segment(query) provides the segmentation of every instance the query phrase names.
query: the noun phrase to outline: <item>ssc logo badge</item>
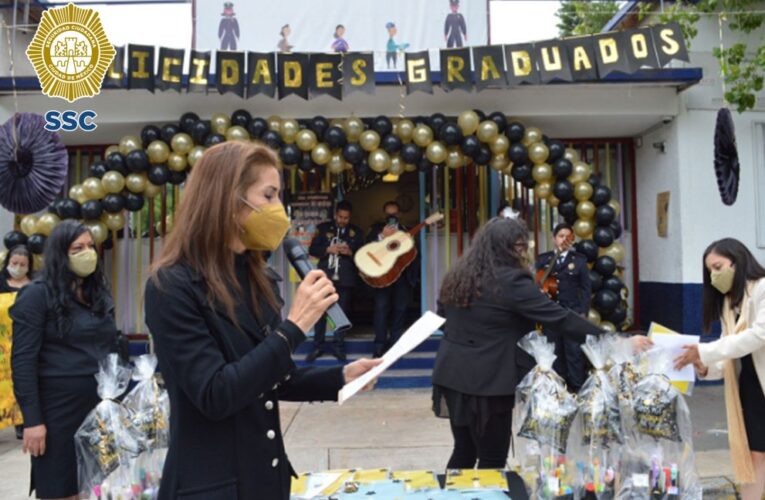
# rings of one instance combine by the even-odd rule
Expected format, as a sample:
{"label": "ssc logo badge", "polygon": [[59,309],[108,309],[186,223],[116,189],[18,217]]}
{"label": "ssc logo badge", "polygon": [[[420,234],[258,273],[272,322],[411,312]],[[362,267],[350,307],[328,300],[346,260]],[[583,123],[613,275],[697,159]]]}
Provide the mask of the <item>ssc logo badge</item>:
{"label": "ssc logo badge", "polygon": [[40,82],[42,93],[50,97],[59,97],[71,102],[84,97],[93,97],[99,93],[104,76],[115,55],[115,50],[107,38],[99,17],[96,11],[69,4],[64,7],[44,11],[38,28],[33,39],[27,49],[26,54],[33,66]]}

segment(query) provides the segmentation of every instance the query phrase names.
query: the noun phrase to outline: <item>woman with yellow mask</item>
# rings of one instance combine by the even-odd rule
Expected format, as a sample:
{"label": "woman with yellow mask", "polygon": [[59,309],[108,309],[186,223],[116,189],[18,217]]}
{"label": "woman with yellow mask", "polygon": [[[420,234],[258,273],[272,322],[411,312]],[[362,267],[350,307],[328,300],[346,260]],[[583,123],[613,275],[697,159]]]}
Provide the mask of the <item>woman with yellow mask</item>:
{"label": "woman with yellow mask", "polygon": [[74,435],[84,419],[99,401],[95,376],[98,371],[98,363],[116,347],[117,329],[113,315],[114,309],[110,291],[102,271],[92,233],[78,221],[68,220],[58,224],[46,241],[41,276],[20,291],[9,313],[13,322],[12,375],[15,395],[24,417],[23,451],[30,453],[32,462],[31,489],[35,489],[38,498],[75,498],[79,490]]}
{"label": "woman with yellow mask", "polygon": [[285,453],[279,418],[278,400],[307,401],[336,400],[339,389],[380,362],[363,359],[338,368],[296,368],[291,356],[313,326],[338,298],[331,281],[320,271],[311,271],[298,287],[285,321],[279,315],[283,302],[278,294],[278,276],[265,262],[262,253],[276,251],[291,225],[280,198],[281,180],[277,155],[267,147],[240,142],[227,142],[209,148],[193,167],[174,224],[145,290],[146,321],[155,344],[160,369],[167,386],[171,405],[170,440],[159,493],[159,499],[289,499],[292,468]]}
{"label": "woman with yellow mask", "polygon": [[736,479],[742,486],[742,499],[747,500],[761,499],[765,489],[765,370],[765,278],[765,271],[744,244],[732,238],[725,238],[711,244],[703,254],[703,325],[706,332],[710,331],[713,322],[720,320],[723,332],[718,340],[701,344],[685,346],[685,352],[674,361],[678,369],[692,363],[701,379],[724,379],[729,442],[732,462]]}

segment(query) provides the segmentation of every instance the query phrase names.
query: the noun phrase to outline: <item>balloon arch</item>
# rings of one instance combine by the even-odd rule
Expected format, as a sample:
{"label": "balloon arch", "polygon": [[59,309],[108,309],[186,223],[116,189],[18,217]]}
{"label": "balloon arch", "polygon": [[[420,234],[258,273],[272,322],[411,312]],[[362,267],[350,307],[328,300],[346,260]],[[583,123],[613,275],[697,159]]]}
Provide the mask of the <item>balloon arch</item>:
{"label": "balloon arch", "polygon": [[470,163],[503,173],[533,192],[536,199],[546,200],[573,229],[579,240],[575,248],[588,258],[593,295],[588,319],[610,330],[621,330],[629,326],[627,315],[627,287],[617,275],[618,264],[624,259],[625,248],[617,241],[623,230],[618,220],[620,205],[575,150],[566,148],[562,142],[548,139],[537,127],[527,127],[497,111],[487,116],[477,110],[461,112],[455,120],[438,113],[425,117],[394,119],[383,116],[368,119],[356,117],[328,119],[320,116],[304,120],[277,117],[253,118],[247,110],[237,110],[231,116],[219,112],[206,121],[190,111],[181,116],[179,123],[144,126],[139,138],[130,134],[105,150],[104,159],[90,165],[90,177],[70,188],[68,197],[56,199],[45,214],[23,216],[19,230],[5,234],[6,249],[25,242],[39,259],[46,237],[61,219],[82,219],[100,244],[126,225],[126,212],[141,211],[147,198],[152,199],[163,191],[163,185],[181,185],[207,147],[221,142],[259,140],[277,151],[285,167],[297,171],[337,174],[350,173],[349,178],[368,181],[386,173],[400,175],[405,172],[458,169]]}

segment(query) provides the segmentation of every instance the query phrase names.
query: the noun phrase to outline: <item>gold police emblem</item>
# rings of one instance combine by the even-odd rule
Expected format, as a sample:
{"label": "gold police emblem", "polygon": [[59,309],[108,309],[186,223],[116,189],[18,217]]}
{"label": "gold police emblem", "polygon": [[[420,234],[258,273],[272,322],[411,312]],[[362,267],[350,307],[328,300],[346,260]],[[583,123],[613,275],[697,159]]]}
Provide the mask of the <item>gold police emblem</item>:
{"label": "gold police emblem", "polygon": [[71,102],[84,97],[91,97],[99,94],[104,76],[115,55],[115,50],[107,38],[98,13],[92,9],[82,8],[70,3],[64,7],[44,11],[38,28],[26,51],[27,56],[34,68],[40,82],[42,93],[50,97],[59,97]]}

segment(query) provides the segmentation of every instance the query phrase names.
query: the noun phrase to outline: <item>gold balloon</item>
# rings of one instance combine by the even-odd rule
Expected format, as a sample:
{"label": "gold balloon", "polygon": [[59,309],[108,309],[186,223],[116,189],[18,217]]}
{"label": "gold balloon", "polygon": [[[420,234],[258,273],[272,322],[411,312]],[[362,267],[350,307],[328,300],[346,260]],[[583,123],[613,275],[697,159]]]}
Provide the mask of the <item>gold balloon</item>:
{"label": "gold balloon", "polygon": [[528,147],[533,144],[542,141],[542,132],[538,128],[534,127],[529,127],[525,129],[524,137],[522,141],[523,145]]}
{"label": "gold balloon", "polygon": [[577,236],[583,239],[590,239],[592,235],[594,228],[594,222],[591,220],[584,220],[580,219],[575,222],[573,226],[574,232]]}
{"label": "gold balloon", "polygon": [[577,151],[575,149],[571,148],[566,148],[564,154],[564,158],[571,162],[572,163],[579,161],[579,155]]}
{"label": "gold balloon", "polygon": [[300,131],[300,127],[297,121],[293,119],[286,119],[281,123],[280,132],[281,137],[285,144],[291,144],[295,142],[296,136],[299,131]]}
{"label": "gold balloon", "polygon": [[579,202],[588,200],[592,196],[593,190],[592,186],[586,181],[578,182],[574,185],[574,196]]}
{"label": "gold balloon", "polygon": [[148,198],[152,198],[160,194],[162,189],[161,187],[154,184],[147,180],[145,189],[143,194]]}
{"label": "gold balloon", "polygon": [[101,180],[104,190],[108,193],[116,194],[121,192],[125,186],[125,179],[122,174],[116,171],[107,171]]}
{"label": "gold balloon", "polygon": [[196,163],[202,156],[205,150],[204,146],[196,146],[187,154],[187,160],[189,167],[193,167]]}
{"label": "gold balloon", "polygon": [[584,162],[578,161],[573,164],[572,174],[569,177],[570,182],[575,183],[588,180],[592,173],[592,169],[589,164]]}
{"label": "gold balloon", "polygon": [[612,199],[607,203],[614,209],[615,213],[615,217],[618,218],[620,214],[621,210],[621,206],[619,202],[616,199]]}
{"label": "gold balloon", "polygon": [[194,146],[194,142],[190,135],[185,133],[178,133],[173,136],[171,140],[171,148],[173,152],[184,155],[188,153]]}
{"label": "gold balloon", "polygon": [[347,138],[349,142],[357,142],[364,130],[364,123],[360,118],[356,117],[350,117],[345,121],[344,126],[346,133]]}
{"label": "gold balloon", "polygon": [[311,151],[315,147],[317,143],[317,139],[316,135],[313,131],[308,129],[300,130],[296,135],[296,144],[300,150],[306,152]]}
{"label": "gold balloon", "polygon": [[83,181],[82,186],[85,194],[89,200],[99,200],[104,197],[106,193],[101,180],[95,177],[89,177]]}
{"label": "gold balloon", "polygon": [[156,140],[151,142],[147,148],[147,154],[151,163],[156,164],[162,164],[166,162],[170,152],[168,145],[164,142],[160,140]]}
{"label": "gold balloon", "polygon": [[70,188],[69,193],[69,197],[76,200],[77,202],[81,204],[88,200],[87,196],[82,185],[76,184]]}
{"label": "gold balloon", "polygon": [[368,161],[370,168],[374,171],[378,173],[382,173],[389,169],[391,162],[389,154],[385,150],[381,149],[376,149],[369,154]]}
{"label": "gold balloon", "polygon": [[[0,250],[0,262],[4,262],[7,256],[7,250]],[[36,266],[35,265],[35,270],[37,270],[40,268]]]}
{"label": "gold balloon", "polygon": [[405,172],[413,172],[417,171],[417,165],[408,163],[404,165],[404,168]]}
{"label": "gold balloon", "polygon": [[407,119],[403,119],[396,124],[395,131],[396,135],[401,139],[402,143],[408,143],[412,141],[414,131],[415,127],[413,122]]}
{"label": "gold balloon", "polygon": [[345,122],[346,121],[341,118],[331,118],[329,122],[329,126],[332,127],[337,127],[342,129],[345,131],[344,126],[345,128]]}
{"label": "gold balloon", "polygon": [[96,244],[101,244],[106,240],[108,236],[108,230],[106,226],[103,222],[99,221],[86,221],[82,223],[90,230],[90,231]]}
{"label": "gold balloon", "polygon": [[398,156],[391,157],[390,165],[388,168],[388,173],[395,175],[401,175],[405,170],[405,166],[403,160]]}
{"label": "gold balloon", "polygon": [[140,174],[136,173],[132,173],[127,176],[125,181],[126,187],[130,192],[138,194],[142,193],[146,188],[148,181],[146,174],[142,173]]}
{"label": "gold balloon", "polygon": [[511,176],[512,174],[513,165],[511,161],[510,163],[501,170],[502,174],[507,176]]}
{"label": "gold balloon", "polygon": [[599,312],[595,309],[594,308],[590,308],[588,312],[587,317],[588,321],[589,321],[596,326],[600,324],[601,320],[601,316]]}
{"label": "gold balloon", "polygon": [[36,232],[44,235],[49,236],[52,231],[55,227],[60,221],[59,217],[54,214],[50,213],[46,213],[41,215],[37,221],[36,228]]}
{"label": "gold balloon", "polygon": [[510,145],[510,141],[508,137],[503,134],[498,134],[492,141],[489,145],[491,151],[494,155],[505,154],[509,149]]}
{"label": "gold balloon", "polygon": [[331,151],[328,145],[324,143],[319,143],[312,149],[311,153],[311,157],[314,162],[319,165],[326,165],[330,161],[331,157]]}
{"label": "gold balloon", "polygon": [[591,219],[594,217],[596,209],[595,205],[590,201],[586,200],[584,201],[579,201],[576,206],[576,212],[579,218],[584,219]]}
{"label": "gold balloon", "polygon": [[438,164],[443,163],[446,159],[448,153],[446,147],[442,142],[438,141],[432,141],[427,147],[426,152],[426,156],[429,161],[434,164]]}
{"label": "gold balloon", "polygon": [[531,145],[528,150],[528,155],[531,160],[536,164],[540,164],[545,162],[549,155],[549,149],[543,142],[538,142]]}
{"label": "gold balloon", "polygon": [[376,131],[372,130],[367,130],[362,133],[359,139],[359,143],[363,149],[369,152],[376,150],[379,146],[381,140],[379,135]]}
{"label": "gold balloon", "polygon": [[415,127],[413,135],[413,140],[415,144],[421,147],[427,147],[433,140],[433,131],[427,126],[423,124],[420,124]]}
{"label": "gold balloon", "polygon": [[617,241],[615,241],[609,246],[599,251],[599,255],[606,255],[612,257],[618,264],[624,259],[625,255],[625,250],[623,245]]}
{"label": "gold balloon", "polygon": [[211,118],[211,128],[213,133],[224,135],[226,131],[230,125],[230,119],[228,115],[224,113],[215,113]]}
{"label": "gold balloon", "polygon": [[113,231],[117,231],[123,228],[125,224],[125,217],[122,212],[116,213],[110,213],[106,212],[103,221],[107,228]]}
{"label": "gold balloon", "polygon": [[247,141],[250,137],[248,131],[244,128],[240,126],[236,125],[227,129],[225,136],[227,140],[232,141]]}
{"label": "gold balloon", "polygon": [[134,150],[142,148],[142,142],[137,136],[128,135],[121,138],[119,145],[119,152],[124,155],[126,155],[130,152]]}
{"label": "gold balloon", "polygon": [[341,153],[333,153],[331,156],[327,166],[328,171],[333,174],[340,174],[345,168],[345,161]]}
{"label": "gold balloon", "polygon": [[547,199],[552,193],[552,184],[546,181],[538,183],[534,187],[534,193],[537,198],[542,199]]}
{"label": "gold balloon", "polygon": [[543,182],[550,181],[553,176],[553,171],[551,166],[545,163],[535,165],[532,169],[532,176],[535,181],[539,182]]}
{"label": "gold balloon", "polygon": [[465,157],[460,147],[458,146],[449,146],[447,155],[445,163],[448,168],[456,169],[465,166]]}
{"label": "gold balloon", "polygon": [[510,165],[509,159],[506,154],[493,155],[488,165],[494,170],[497,171],[503,171],[507,169]]}
{"label": "gold balloon", "polygon": [[187,163],[187,156],[183,155],[174,152],[170,153],[167,161],[167,165],[170,170],[180,172],[186,169]]}
{"label": "gold balloon", "polygon": [[617,331],[615,326],[612,322],[608,321],[602,321],[599,326],[604,330],[608,332],[613,332]]}
{"label": "gold balloon", "polygon": [[277,131],[275,132],[280,132],[281,128],[282,119],[279,116],[275,115],[270,115],[266,120],[268,124],[270,130]]}
{"label": "gold balloon", "polygon": [[486,120],[481,122],[479,126],[476,134],[479,140],[485,143],[491,143],[497,136],[499,132],[498,126],[494,121],[490,120]]}
{"label": "gold balloon", "polygon": [[548,198],[547,200],[549,204],[553,207],[558,207],[560,203],[560,199],[558,198],[553,194],[551,194]]}
{"label": "gold balloon", "polygon": [[117,145],[112,145],[107,147],[104,153],[104,158],[108,158],[109,155],[115,152],[120,152],[119,146]]}
{"label": "gold balloon", "polygon": [[[31,214],[23,217],[20,222],[20,229],[26,236],[30,236],[36,232],[36,226],[39,218],[35,215]],[[2,262],[1,258],[0,262]]]}
{"label": "gold balloon", "polygon": [[[44,258],[42,254],[33,254],[34,271],[38,271],[42,269],[43,269],[44,263]],[[4,257],[1,259],[0,260],[4,260]]]}
{"label": "gold balloon", "polygon": [[479,126],[480,119],[478,115],[474,111],[470,110],[468,111],[464,111],[459,114],[457,122],[463,134],[467,136],[475,133]]}

